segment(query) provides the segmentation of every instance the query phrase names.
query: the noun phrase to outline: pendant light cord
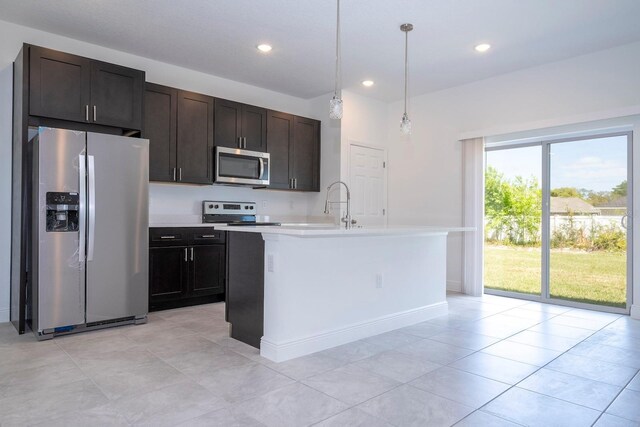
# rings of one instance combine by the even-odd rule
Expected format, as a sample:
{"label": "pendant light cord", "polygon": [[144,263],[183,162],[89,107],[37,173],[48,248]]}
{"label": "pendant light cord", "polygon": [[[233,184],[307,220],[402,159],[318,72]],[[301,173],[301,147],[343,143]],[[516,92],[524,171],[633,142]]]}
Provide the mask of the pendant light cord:
{"label": "pendant light cord", "polygon": [[336,57],[335,82],[334,97],[338,97],[338,88],[340,87],[339,82],[341,76],[340,69],[341,65],[340,56],[340,0],[337,0],[337,15],[336,38]]}
{"label": "pendant light cord", "polygon": [[404,112],[406,115],[407,111],[407,104],[408,82],[408,31],[405,31],[405,74],[404,95]]}

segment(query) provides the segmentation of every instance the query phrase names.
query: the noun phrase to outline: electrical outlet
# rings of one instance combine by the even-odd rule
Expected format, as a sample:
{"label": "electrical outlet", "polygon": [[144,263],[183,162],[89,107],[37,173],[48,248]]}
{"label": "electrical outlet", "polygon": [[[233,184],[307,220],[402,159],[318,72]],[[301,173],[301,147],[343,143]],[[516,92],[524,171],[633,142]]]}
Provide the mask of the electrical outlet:
{"label": "electrical outlet", "polygon": [[383,286],[384,278],[383,273],[377,273],[376,276],[376,288],[380,289],[384,287]]}

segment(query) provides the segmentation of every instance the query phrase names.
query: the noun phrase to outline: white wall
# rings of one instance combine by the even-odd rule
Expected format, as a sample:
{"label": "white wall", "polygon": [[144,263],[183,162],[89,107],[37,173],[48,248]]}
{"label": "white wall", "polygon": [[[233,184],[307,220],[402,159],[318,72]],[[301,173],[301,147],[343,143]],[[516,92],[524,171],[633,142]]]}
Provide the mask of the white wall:
{"label": "white wall", "polygon": [[[389,137],[389,211],[394,222],[412,223],[423,221],[440,224],[462,225],[462,176],[461,137],[488,136],[515,130],[523,130],[581,121],[588,117],[609,117],[612,111],[627,111],[640,105],[640,42],[504,75],[411,99],[409,113],[413,123],[413,133],[409,141],[402,141],[399,135],[399,123],[403,107],[400,101],[389,106],[388,127]],[[448,280],[450,289],[458,289],[462,279],[461,239],[455,236],[449,239]],[[640,301],[640,285],[636,285],[636,301]],[[640,175],[640,163],[635,166],[636,176]],[[636,145],[640,143],[640,137],[636,136]]]}
{"label": "white wall", "polygon": [[[17,25],[0,21],[0,203],[7,208],[0,210],[0,322],[8,320],[9,311],[10,229],[11,143],[12,91],[12,63],[24,42],[29,43],[135,68],[145,70],[148,81],[220,97],[323,120],[323,130],[328,119],[313,102],[164,63]],[[173,184],[150,184],[150,215],[196,215],[201,213],[201,201],[205,199],[250,200],[258,202],[259,213],[273,216],[304,219],[310,211],[309,206],[320,197],[318,193],[299,193],[218,186],[194,186]],[[336,159],[330,155],[333,146],[330,141],[323,149],[323,168],[331,169],[331,162]]]}

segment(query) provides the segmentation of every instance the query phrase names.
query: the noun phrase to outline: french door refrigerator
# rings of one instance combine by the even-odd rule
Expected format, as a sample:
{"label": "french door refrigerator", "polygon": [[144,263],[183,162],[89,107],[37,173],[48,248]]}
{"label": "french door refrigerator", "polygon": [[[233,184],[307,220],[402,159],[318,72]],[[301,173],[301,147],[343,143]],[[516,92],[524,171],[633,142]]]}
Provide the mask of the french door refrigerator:
{"label": "french door refrigerator", "polygon": [[31,328],[39,339],[51,338],[55,335],[125,323],[141,323],[146,321],[148,304],[148,140],[136,138],[41,127],[32,144],[32,208],[30,280]]}

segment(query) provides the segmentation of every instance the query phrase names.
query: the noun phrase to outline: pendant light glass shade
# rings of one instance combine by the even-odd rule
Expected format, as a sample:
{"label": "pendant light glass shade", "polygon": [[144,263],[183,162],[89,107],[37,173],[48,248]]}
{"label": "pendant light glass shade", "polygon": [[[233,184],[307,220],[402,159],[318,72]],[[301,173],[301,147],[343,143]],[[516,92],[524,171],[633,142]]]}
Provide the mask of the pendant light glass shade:
{"label": "pendant light glass shade", "polygon": [[405,32],[405,61],[404,65],[405,69],[404,80],[404,112],[401,120],[400,129],[401,133],[405,135],[410,135],[412,130],[412,124],[407,112],[407,103],[408,81],[408,32],[412,31],[413,25],[408,23],[400,26],[401,31]]}
{"label": "pendant light glass shade", "polygon": [[335,82],[334,95],[329,104],[329,118],[338,120],[343,117],[343,102],[340,95],[341,63],[340,40],[340,0],[337,0],[337,12],[336,35],[336,52],[335,75]]}
{"label": "pendant light glass shade", "polygon": [[329,117],[332,119],[341,119],[343,116],[343,103],[342,99],[334,95],[334,97],[330,100],[329,107]]}
{"label": "pendant light glass shade", "polygon": [[401,133],[405,135],[410,135],[412,130],[411,125],[411,121],[409,118],[407,113],[405,112],[402,117],[400,127]]}

